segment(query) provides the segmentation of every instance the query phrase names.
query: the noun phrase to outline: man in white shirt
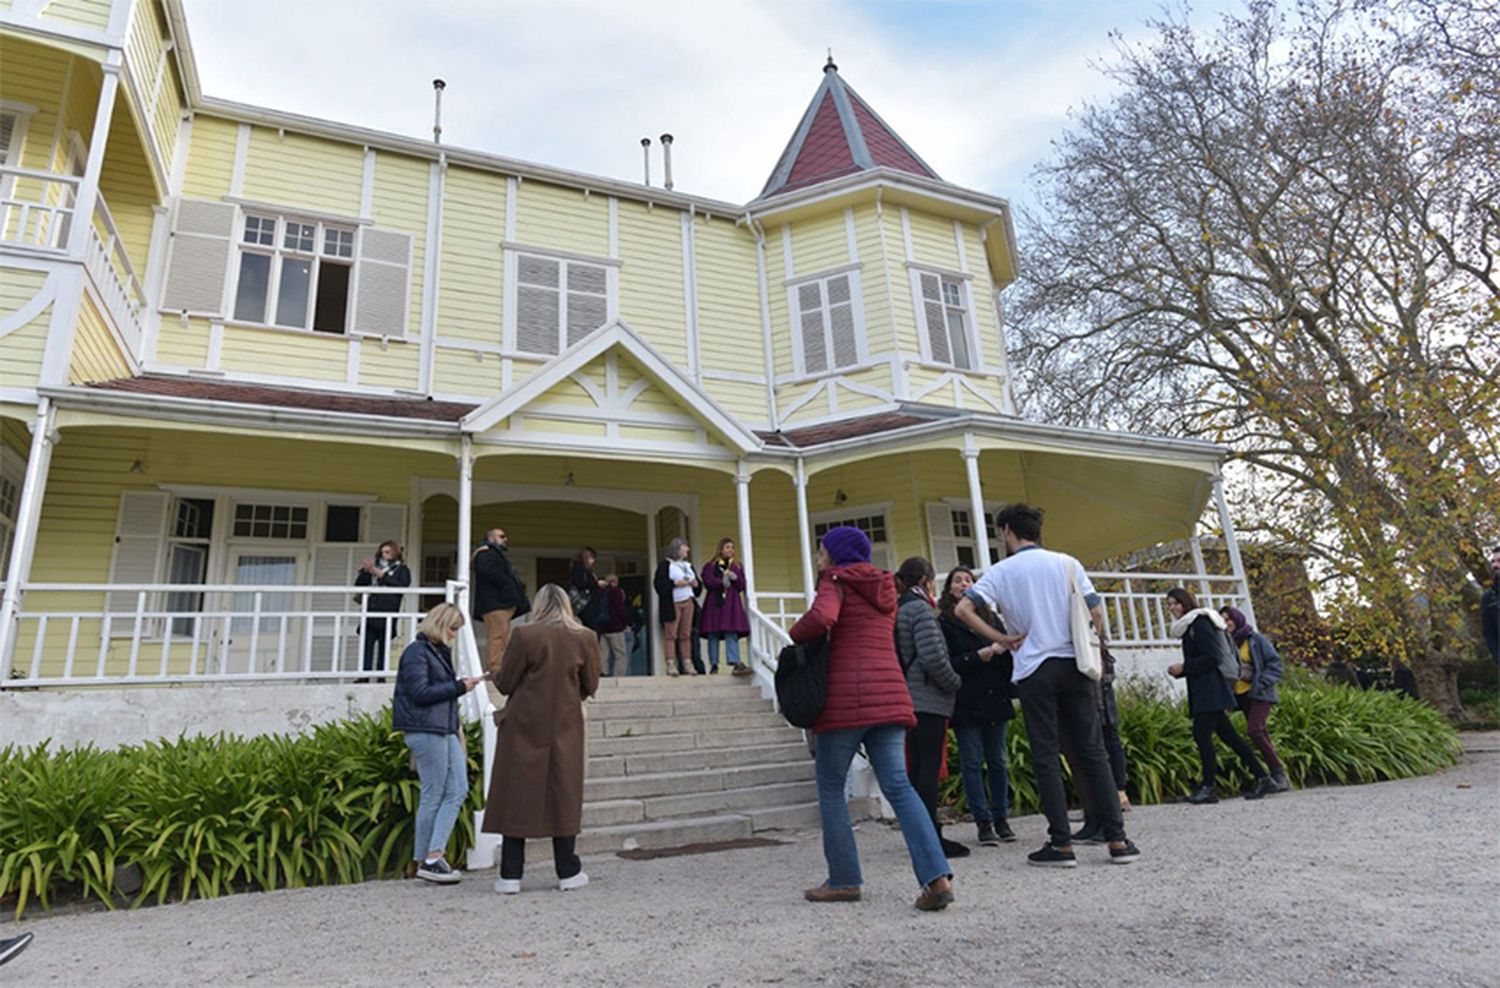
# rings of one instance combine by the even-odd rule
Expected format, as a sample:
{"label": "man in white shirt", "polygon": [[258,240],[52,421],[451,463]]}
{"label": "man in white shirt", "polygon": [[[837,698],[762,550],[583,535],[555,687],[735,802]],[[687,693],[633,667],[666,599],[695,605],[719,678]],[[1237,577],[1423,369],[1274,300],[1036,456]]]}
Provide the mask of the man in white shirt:
{"label": "man in white shirt", "polygon": [[[1066,743],[1082,797],[1091,809],[1095,808],[1114,863],[1129,864],[1140,858],[1138,849],[1127,839],[1100,728],[1095,682],[1077,670],[1070,620],[1070,595],[1075,582],[1089,609],[1102,643],[1105,635],[1100,601],[1079,560],[1040,546],[1042,510],[1020,503],[1003,508],[996,520],[1005,543],[1008,558],[990,567],[957,605],[955,613],[970,629],[1013,650],[1015,690],[1020,698],[1030,745],[1038,794],[1049,823],[1049,842],[1027,858],[1033,866],[1076,867],[1059,758],[1059,746]],[[977,605],[986,606],[1000,613],[1010,634],[995,631],[978,613]]]}

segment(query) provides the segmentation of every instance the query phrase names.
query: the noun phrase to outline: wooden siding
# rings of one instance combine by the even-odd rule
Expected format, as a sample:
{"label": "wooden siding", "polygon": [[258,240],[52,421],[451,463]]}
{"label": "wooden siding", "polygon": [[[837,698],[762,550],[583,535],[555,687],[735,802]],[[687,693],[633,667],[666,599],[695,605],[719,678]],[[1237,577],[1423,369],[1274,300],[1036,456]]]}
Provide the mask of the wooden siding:
{"label": "wooden siding", "polygon": [[[960,266],[952,220],[909,209],[908,214],[914,258],[917,262],[942,267],[956,272]],[[971,255],[970,261],[982,263],[982,257]]]}
{"label": "wooden siding", "polygon": [[192,126],[187,160],[183,183],[183,196],[216,200],[230,193],[239,125],[220,118],[195,114]]}
{"label": "wooden siding", "polygon": [[6,387],[34,387],[40,376],[53,307],[50,302],[42,311],[25,325],[0,338],[0,364],[4,369],[4,379]]}
{"label": "wooden siding", "polygon": [[430,163],[390,153],[377,153],[375,164],[372,205],[373,219],[376,226],[411,233],[413,238],[410,273],[409,338],[416,339],[421,336],[423,287],[424,281],[429,201]]}
{"label": "wooden siding", "polygon": [[366,338],[361,342],[358,367],[358,376],[360,385],[373,388],[388,390],[394,389],[415,390],[419,388],[419,374],[420,350],[418,344],[403,342],[389,342],[383,347],[378,339]]}
{"label": "wooden siding", "polygon": [[[438,339],[456,339],[500,346],[503,337],[504,255],[501,245],[505,235],[506,177],[452,166],[446,173],[438,290]],[[438,361],[436,380],[440,389],[468,394],[489,393],[498,388],[499,368],[495,358],[490,358],[495,387],[476,392],[461,382],[473,379],[472,370],[465,369],[452,380],[444,370],[474,359],[469,354],[455,351]]]}
{"label": "wooden siding", "polygon": [[131,376],[130,366],[108,326],[104,315],[86,292],[80,302],[79,312],[68,369],[68,383],[76,385],[90,382],[116,379]]}
{"label": "wooden siding", "polygon": [[100,182],[100,193],[114,219],[127,253],[138,275],[144,277],[154,218],[153,207],[160,202],[151,167],[130,114],[121,102],[112,117]]}
{"label": "wooden siding", "polygon": [[822,217],[793,224],[791,238],[794,273],[796,277],[817,273],[848,264],[851,260],[849,253],[844,213],[840,210]]}
{"label": "wooden siding", "polygon": [[526,245],[602,257],[608,256],[608,197],[603,195],[588,195],[575,189],[566,189],[536,181],[528,180],[521,183],[517,193],[516,220],[516,242]]}
{"label": "wooden siding", "polygon": [[437,389],[444,394],[472,398],[489,398],[500,393],[503,377],[502,358],[495,354],[476,353],[471,351],[439,347],[434,354],[434,375]]}
{"label": "wooden siding", "polygon": [[[900,276],[905,269],[890,267],[890,245],[882,243],[880,222],[874,205],[857,208],[854,212],[857,246],[860,264],[860,276],[867,350],[872,359],[895,353],[898,348],[892,311],[890,279]],[[899,250],[894,258],[899,263]]]}
{"label": "wooden siding", "polygon": [[252,200],[356,217],[359,213],[363,174],[363,151],[360,147],[288,132],[280,135],[274,128],[252,127],[245,166],[243,196]]}
{"label": "wooden siding", "polygon": [[[142,102],[134,108],[143,123],[143,129],[164,166],[170,168],[180,123],[180,100],[177,89],[179,84],[172,58],[162,58],[169,32],[159,0],[138,0],[134,5],[125,43],[126,69]],[[121,96],[130,92],[127,86]]]}
{"label": "wooden siding", "polygon": [[[701,365],[704,369],[764,376],[764,348],[754,242],[750,234],[729,220],[700,220],[694,225],[694,261],[696,266]],[[769,417],[764,384],[707,380],[703,386],[723,406],[741,420],[752,423],[765,423]]]}
{"label": "wooden siding", "polygon": [[650,209],[639,203],[620,201],[618,207],[619,249],[622,263],[619,273],[619,309],[622,319],[678,367],[687,368],[688,358],[683,286],[683,263],[679,212],[665,207]]}
{"label": "wooden siding", "polygon": [[112,0],[51,0],[41,12],[41,19],[52,19],[71,25],[102,31],[108,26]]}
{"label": "wooden siding", "polygon": [[186,327],[178,319],[164,314],[160,322],[155,345],[155,358],[162,363],[173,366],[203,368],[207,366],[209,345],[210,327],[208,320],[200,318],[191,319]]}
{"label": "wooden siding", "polygon": [[348,337],[308,333],[291,330],[271,330],[228,325],[224,328],[220,367],[227,371],[239,371],[264,375],[286,375],[322,381],[342,381],[346,380]]}
{"label": "wooden siding", "polygon": [[902,225],[899,209],[884,209],[884,215],[880,221],[880,230],[885,242],[887,262],[886,268],[890,291],[890,308],[897,351],[915,359],[921,354],[921,346],[906,258]]}

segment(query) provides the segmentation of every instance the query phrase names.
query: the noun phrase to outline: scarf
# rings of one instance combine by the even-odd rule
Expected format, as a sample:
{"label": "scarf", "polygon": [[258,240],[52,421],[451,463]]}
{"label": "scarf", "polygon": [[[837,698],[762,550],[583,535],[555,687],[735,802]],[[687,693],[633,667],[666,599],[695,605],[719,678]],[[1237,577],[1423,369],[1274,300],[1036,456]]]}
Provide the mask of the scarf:
{"label": "scarf", "polygon": [[717,574],[720,577],[721,587],[716,591],[718,603],[722,604],[726,602],[729,589],[724,578],[725,573],[729,571],[732,564],[732,560],[721,556],[714,559],[714,564]]}
{"label": "scarf", "polygon": [[1237,646],[1243,644],[1250,637],[1254,630],[1241,610],[1232,606],[1225,608],[1229,618],[1233,619],[1236,626],[1231,638]]}
{"label": "scarf", "polygon": [[1186,613],[1171,622],[1169,630],[1174,637],[1183,638],[1190,626],[1198,617],[1205,616],[1221,631],[1226,629],[1227,625],[1222,616],[1214,609],[1201,607]]}

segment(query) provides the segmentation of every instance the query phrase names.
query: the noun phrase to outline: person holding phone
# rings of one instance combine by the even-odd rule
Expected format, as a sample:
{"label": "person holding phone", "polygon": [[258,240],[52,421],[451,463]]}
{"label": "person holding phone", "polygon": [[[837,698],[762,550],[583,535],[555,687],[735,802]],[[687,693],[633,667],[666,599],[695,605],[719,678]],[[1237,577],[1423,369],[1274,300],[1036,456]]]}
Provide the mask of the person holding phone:
{"label": "person holding phone", "polygon": [[[362,670],[368,672],[385,670],[389,640],[394,629],[394,620],[391,616],[402,610],[403,594],[367,594],[364,609],[365,614]],[[375,556],[364,558],[354,585],[362,587],[408,588],[411,584],[411,574],[403,559],[402,547],[395,540],[387,540],[380,545]]]}

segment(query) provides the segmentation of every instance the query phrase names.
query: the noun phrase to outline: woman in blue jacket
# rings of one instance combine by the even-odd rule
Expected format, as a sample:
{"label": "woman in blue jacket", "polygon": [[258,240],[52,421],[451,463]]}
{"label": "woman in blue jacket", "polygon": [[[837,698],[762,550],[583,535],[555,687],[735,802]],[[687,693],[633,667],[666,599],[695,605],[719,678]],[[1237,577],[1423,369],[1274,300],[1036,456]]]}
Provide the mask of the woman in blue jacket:
{"label": "woman in blue jacket", "polygon": [[1238,704],[1246,717],[1248,735],[1264,759],[1270,774],[1273,793],[1286,792],[1291,788],[1285,768],[1269,735],[1268,720],[1272,706],[1279,702],[1278,684],[1283,676],[1283,663],[1275,647],[1268,638],[1253,627],[1240,609],[1226,605],[1219,610],[1239,657],[1240,677],[1233,687]]}
{"label": "woman in blue jacket", "polygon": [[414,850],[418,878],[440,884],[454,884],[462,875],[445,860],[445,848],[469,789],[457,701],[484,677],[457,678],[450,648],[466,618],[456,606],[443,602],[427,613],[415,638],[401,656],[393,699],[392,728],[405,734],[405,742],[416,763],[420,782],[420,795],[416,815]]}

